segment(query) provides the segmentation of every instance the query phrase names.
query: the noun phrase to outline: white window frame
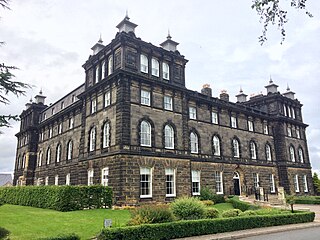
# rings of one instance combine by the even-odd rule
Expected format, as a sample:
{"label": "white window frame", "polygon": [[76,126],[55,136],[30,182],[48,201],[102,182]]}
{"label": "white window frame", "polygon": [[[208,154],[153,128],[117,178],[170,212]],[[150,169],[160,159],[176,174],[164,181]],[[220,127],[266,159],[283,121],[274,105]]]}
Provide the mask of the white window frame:
{"label": "white window frame", "polygon": [[309,192],[308,188],[307,175],[303,175],[303,181],[304,191],[305,193]]}
{"label": "white window frame", "polygon": [[197,196],[200,195],[201,186],[200,182],[201,178],[201,172],[198,170],[192,170],[191,173],[192,177],[191,175],[192,181],[192,194],[193,196]]}
{"label": "white window frame", "polygon": [[266,160],[268,161],[272,161],[272,157],[271,148],[269,144],[266,144],[265,150],[266,154]]}
{"label": "white window frame", "polygon": [[113,72],[113,57],[111,54],[108,59],[108,76],[112,74]]}
{"label": "white window frame", "polygon": [[57,175],[55,175],[54,185],[58,186],[59,184],[59,176]]}
{"label": "white window frame", "polygon": [[231,123],[231,127],[233,128],[237,128],[237,118],[235,116],[231,116],[230,119]]}
{"label": "white window frame", "polygon": [[253,121],[252,120],[248,120],[248,131],[249,131],[253,132],[254,130]]}
{"label": "white window frame", "polygon": [[46,176],[45,179],[45,186],[49,185],[49,176]]}
{"label": "white window frame", "polygon": [[100,69],[99,71],[99,65],[97,65],[95,71],[95,81],[96,83],[99,82],[100,78],[99,80],[99,73]]}
{"label": "white window frame", "polygon": [[300,192],[299,182],[299,178],[297,174],[294,176],[294,182],[295,192],[298,193]]}
{"label": "white window frame", "polygon": [[89,133],[89,150],[90,152],[95,150],[96,146],[96,128],[94,127],[92,127]]}
{"label": "white window frame", "polygon": [[164,109],[167,110],[172,111],[173,109],[173,101],[171,96],[165,95],[164,96]]}
{"label": "white window frame", "polygon": [[87,174],[88,177],[87,182],[88,186],[94,185],[93,184],[94,171],[91,167],[91,169],[88,169],[87,173],[88,175]]}
{"label": "white window frame", "polygon": [[233,157],[236,158],[240,158],[240,144],[238,140],[237,139],[233,139],[232,141],[233,151]]}
{"label": "white window frame", "polygon": [[251,159],[256,160],[257,159],[256,144],[252,141],[250,141],[250,147]]}
{"label": "white window frame", "polygon": [[269,183],[270,189],[270,193],[275,193],[275,185],[274,174],[270,174],[269,177]]}
{"label": "white window frame", "polygon": [[[140,198],[151,198],[152,196],[152,168],[146,167],[140,167]],[[147,178],[143,178],[144,175]]]}
{"label": "white window frame", "polygon": [[269,133],[268,124],[265,124],[264,127],[264,134],[268,135]]}
{"label": "white window frame", "polygon": [[151,73],[153,77],[154,76],[159,77],[159,71],[160,67],[159,62],[156,58],[152,58],[151,63],[152,69]]}
{"label": "white window frame", "polygon": [[285,104],[283,105],[284,111],[284,116],[287,116],[287,109]]}
{"label": "white window frame", "polygon": [[50,146],[47,150],[46,155],[46,164],[49,165],[51,161],[51,149]]}
{"label": "white window frame", "polygon": [[298,159],[300,163],[304,163],[304,156],[303,151],[301,147],[299,147],[298,150]]}
{"label": "white window frame", "polygon": [[72,129],[74,126],[74,119],[75,118],[71,117],[69,119],[69,129]]}
{"label": "white window frame", "polygon": [[95,113],[97,110],[97,103],[96,98],[93,98],[91,101],[91,114]]}
{"label": "white window frame", "polygon": [[140,100],[142,105],[150,106],[151,104],[151,95],[150,91],[148,91],[141,89],[141,96]]}
{"label": "white window frame", "polygon": [[41,178],[37,178],[36,182],[36,186],[40,186],[41,184],[42,179]]}
{"label": "white window frame", "polygon": [[219,137],[215,135],[214,137],[213,135],[213,141],[212,139],[213,143],[214,151],[214,156],[219,156],[221,155],[220,146],[220,141]]}
{"label": "white window frame", "polygon": [[105,65],[105,61],[103,61],[101,67],[101,79],[105,78],[106,76],[106,70]]}
{"label": "white window frame", "polygon": [[259,180],[259,173],[253,173],[253,183],[254,181],[253,185],[254,183],[254,188],[256,189],[260,187]]}
{"label": "white window frame", "polygon": [[211,115],[212,119],[212,123],[214,124],[218,124],[218,113],[214,111],[212,111]]}
{"label": "white window frame", "polygon": [[140,123],[140,145],[143,146],[147,147],[151,147],[151,125],[147,120],[146,122],[145,120]]}
{"label": "white window frame", "polygon": [[103,148],[111,147],[110,146],[110,124],[111,123],[107,122],[104,124],[103,131]]}
{"label": "white window frame", "polygon": [[189,107],[189,119],[193,119],[196,120],[197,118],[197,111],[196,107],[190,106]]}
{"label": "white window frame", "polygon": [[107,91],[104,95],[104,107],[110,106],[111,102],[111,96],[110,91]]}
{"label": "white window frame", "polygon": [[[171,168],[167,168],[165,169],[166,183],[166,197],[175,197],[176,195],[176,173],[175,169]],[[171,190],[170,193],[169,192],[168,194],[169,190]]]}
{"label": "white window frame", "polygon": [[53,128],[51,126],[49,129],[49,135],[48,133],[50,139],[51,137],[52,139],[53,132]]}
{"label": "white window frame", "polygon": [[57,148],[56,149],[56,162],[59,163],[61,159],[61,144],[58,144]]}
{"label": "white window frame", "polygon": [[292,106],[291,110],[292,114],[292,118],[295,118],[295,110]]}
{"label": "white window frame", "polygon": [[162,64],[162,73],[163,79],[168,80],[170,80],[170,68],[168,63],[164,62]]}
{"label": "white window frame", "polygon": [[41,151],[40,150],[39,154],[38,167],[41,167],[42,166],[43,152]]}
{"label": "white window frame", "polygon": [[174,131],[173,127],[167,124],[167,126],[166,124],[164,129],[165,139],[165,148],[168,149],[174,149]]}
{"label": "white window frame", "polygon": [[289,147],[290,161],[295,162],[296,161],[295,156],[295,151],[293,146],[291,146]]}
{"label": "white window frame", "polygon": [[101,185],[106,186],[108,186],[109,178],[109,169],[108,167],[104,167],[101,171]]}
{"label": "white window frame", "polygon": [[214,175],[215,179],[216,193],[217,194],[222,194],[224,193],[223,186],[223,172],[221,171],[215,171]]}
{"label": "white window frame", "polygon": [[140,71],[143,73],[148,73],[148,57],[146,55],[142,54],[140,56]]}
{"label": "white window frame", "polygon": [[190,134],[190,145],[191,153],[196,154],[199,152],[199,148],[198,135],[196,133],[192,132]]}
{"label": "white window frame", "polygon": [[62,123],[59,123],[58,128],[58,134],[61,134],[62,132]]}
{"label": "white window frame", "polygon": [[292,135],[291,126],[290,128],[288,125],[287,130],[288,137],[292,137]]}
{"label": "white window frame", "polygon": [[67,160],[71,160],[72,158],[73,148],[73,144],[72,140],[70,140],[67,145]]}
{"label": "white window frame", "polygon": [[296,136],[299,140],[300,138],[300,130],[298,126],[296,129]]}
{"label": "white window frame", "polygon": [[66,181],[65,185],[69,186],[70,184],[70,174],[69,172],[66,176]]}

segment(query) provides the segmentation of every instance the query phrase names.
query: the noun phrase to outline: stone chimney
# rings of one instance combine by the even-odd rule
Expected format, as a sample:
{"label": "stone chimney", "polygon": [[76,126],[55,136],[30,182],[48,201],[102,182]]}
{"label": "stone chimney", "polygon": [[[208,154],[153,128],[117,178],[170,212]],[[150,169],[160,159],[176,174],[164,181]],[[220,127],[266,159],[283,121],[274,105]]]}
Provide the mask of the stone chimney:
{"label": "stone chimney", "polygon": [[269,84],[266,86],[265,87],[267,90],[267,94],[272,93],[276,93],[277,91],[277,89],[278,85],[274,84],[272,79],[270,76]]}
{"label": "stone chimney", "polygon": [[162,48],[168,51],[173,51],[173,52],[177,50],[177,45],[178,45],[180,44],[172,40],[171,39],[170,33],[168,32],[167,40],[166,40],[162,43],[160,45]]}
{"label": "stone chimney", "polygon": [[237,101],[237,102],[242,103],[247,101],[246,98],[248,95],[244,94],[242,89],[241,87],[238,95],[236,95]]}
{"label": "stone chimney", "polygon": [[44,106],[45,102],[45,98],[47,97],[42,95],[42,90],[40,90],[39,94],[34,97],[36,99],[36,103],[39,104],[43,104]]}
{"label": "stone chimney", "polygon": [[229,101],[229,95],[226,90],[221,90],[220,97],[221,100],[225,101]]}
{"label": "stone chimney", "polygon": [[283,93],[283,97],[284,96],[290,99],[294,100],[294,95],[295,93],[294,92],[290,90],[289,86],[287,84],[287,90],[286,88],[287,92]]}
{"label": "stone chimney", "polygon": [[204,95],[211,97],[212,97],[212,89],[211,89],[209,84],[204,84],[202,90],[201,88],[201,93]]}

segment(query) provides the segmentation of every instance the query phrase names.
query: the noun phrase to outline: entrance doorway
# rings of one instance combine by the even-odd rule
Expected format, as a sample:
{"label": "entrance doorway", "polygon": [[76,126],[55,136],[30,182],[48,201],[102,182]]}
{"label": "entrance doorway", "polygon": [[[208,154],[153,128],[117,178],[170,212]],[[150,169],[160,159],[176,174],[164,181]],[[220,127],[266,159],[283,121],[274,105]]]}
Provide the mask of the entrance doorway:
{"label": "entrance doorway", "polygon": [[240,186],[240,176],[238,172],[234,172],[233,179],[233,183],[234,187],[233,185],[234,191],[234,195],[240,195],[241,191]]}

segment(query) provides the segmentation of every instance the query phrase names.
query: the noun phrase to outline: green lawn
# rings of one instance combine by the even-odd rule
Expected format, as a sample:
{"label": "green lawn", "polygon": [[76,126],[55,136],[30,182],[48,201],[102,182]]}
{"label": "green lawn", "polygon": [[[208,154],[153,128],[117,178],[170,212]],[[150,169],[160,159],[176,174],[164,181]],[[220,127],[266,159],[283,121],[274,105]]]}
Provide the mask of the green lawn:
{"label": "green lawn", "polygon": [[10,237],[11,240],[20,239],[35,239],[43,237],[47,237],[56,236],[60,234],[76,233],[83,239],[89,239],[97,234],[103,226],[104,219],[112,219],[114,226],[124,225],[130,218],[130,212],[127,210],[120,210],[100,209],[66,212],[60,212],[52,210],[29,207],[12,205],[4,205],[0,207],[0,226],[6,228],[11,232]]}
{"label": "green lawn", "polygon": [[213,207],[217,209],[217,211],[218,209],[220,213],[223,211],[230,210],[228,209],[232,209],[234,208],[231,203],[218,203],[220,204],[216,204],[211,207]]}

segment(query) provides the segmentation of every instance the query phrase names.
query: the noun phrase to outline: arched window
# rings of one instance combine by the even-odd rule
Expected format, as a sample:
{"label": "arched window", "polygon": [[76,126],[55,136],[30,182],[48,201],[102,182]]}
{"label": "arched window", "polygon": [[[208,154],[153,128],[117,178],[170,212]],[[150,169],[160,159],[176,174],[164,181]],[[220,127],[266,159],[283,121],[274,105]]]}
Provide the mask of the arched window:
{"label": "arched window", "polygon": [[103,61],[101,67],[101,79],[105,78],[106,76],[106,66],[104,65],[106,65],[105,62],[106,61]]}
{"label": "arched window", "polygon": [[72,140],[70,140],[67,145],[67,160],[71,160],[72,159],[73,145],[73,144]]}
{"label": "arched window", "polygon": [[304,163],[304,156],[303,151],[301,147],[299,147],[298,152],[298,159],[300,163]]}
{"label": "arched window", "polygon": [[163,62],[162,65],[163,79],[169,80],[170,76],[169,75],[169,65],[165,62]]}
{"label": "arched window", "polygon": [[51,151],[50,146],[47,150],[46,159],[46,163],[49,164],[50,164],[51,160]]}
{"label": "arched window", "polygon": [[140,145],[142,146],[146,146],[151,147],[151,127],[150,123],[146,121],[142,121],[140,125]]}
{"label": "arched window", "polygon": [[110,145],[110,124],[107,122],[106,122],[103,127],[103,148],[109,147]]}
{"label": "arched window", "polygon": [[250,143],[250,155],[251,159],[257,159],[256,145],[252,140]]}
{"label": "arched window", "polygon": [[38,166],[39,167],[41,167],[42,163],[43,156],[43,152],[41,150],[39,153]]}
{"label": "arched window", "polygon": [[21,156],[19,155],[17,159],[16,168],[16,169],[20,169],[21,165]]}
{"label": "arched window", "polygon": [[99,80],[99,67],[97,64],[95,74],[95,82],[98,82]]}
{"label": "arched window", "polygon": [[290,160],[293,162],[295,162],[295,151],[293,146],[290,146],[289,149],[290,156]]}
{"label": "arched window", "polygon": [[108,76],[112,74],[113,72],[113,59],[112,54],[108,59]]}
{"label": "arched window", "polygon": [[198,153],[198,137],[196,133],[192,132],[190,134],[191,151],[191,153]]}
{"label": "arched window", "polygon": [[218,136],[213,136],[213,152],[215,156],[220,156],[221,152],[220,154],[220,140]]}
{"label": "arched window", "polygon": [[144,73],[148,73],[148,59],[146,55],[141,54],[140,57],[140,71]]}
{"label": "arched window", "polygon": [[238,140],[237,139],[233,139],[232,141],[233,153],[233,157],[238,158],[240,157],[240,147],[239,147],[240,145]]}
{"label": "arched window", "polygon": [[24,169],[26,165],[26,154],[24,154],[22,158],[22,169]]}
{"label": "arched window", "polygon": [[94,151],[96,146],[96,131],[95,127],[92,127],[89,134],[89,151]]}
{"label": "arched window", "polygon": [[272,159],[271,148],[269,144],[266,144],[265,148],[266,160],[268,161],[272,161]]}
{"label": "arched window", "polygon": [[165,139],[165,148],[170,149],[174,149],[174,130],[170,125],[166,125],[164,129]]}
{"label": "arched window", "polygon": [[157,60],[154,58],[152,58],[152,75],[158,77],[159,77],[159,64],[158,60]]}
{"label": "arched window", "polygon": [[60,162],[61,156],[61,146],[62,145],[58,144],[56,152],[56,161],[57,163]]}

